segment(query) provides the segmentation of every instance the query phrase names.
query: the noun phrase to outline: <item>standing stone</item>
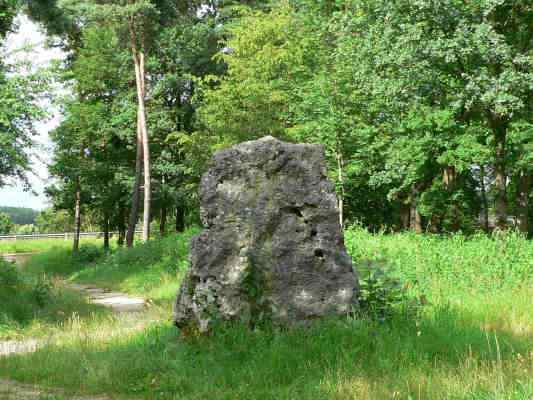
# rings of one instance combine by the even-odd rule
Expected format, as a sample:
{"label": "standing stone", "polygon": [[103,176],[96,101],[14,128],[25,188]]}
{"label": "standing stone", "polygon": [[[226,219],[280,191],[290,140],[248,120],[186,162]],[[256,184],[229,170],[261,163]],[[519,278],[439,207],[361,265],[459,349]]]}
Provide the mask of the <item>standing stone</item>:
{"label": "standing stone", "polygon": [[186,333],[208,332],[218,323],[226,321],[239,321],[254,326],[264,323],[284,326],[303,324],[321,317],[348,314],[356,303],[357,283],[351,260],[345,250],[333,184],[327,179],[324,149],[318,145],[284,143],[270,136],[259,140],[246,142],[215,153],[210,170],[202,177],[200,188],[201,215],[205,230],[191,241],[190,271],[180,288],[174,310],[174,323]]}

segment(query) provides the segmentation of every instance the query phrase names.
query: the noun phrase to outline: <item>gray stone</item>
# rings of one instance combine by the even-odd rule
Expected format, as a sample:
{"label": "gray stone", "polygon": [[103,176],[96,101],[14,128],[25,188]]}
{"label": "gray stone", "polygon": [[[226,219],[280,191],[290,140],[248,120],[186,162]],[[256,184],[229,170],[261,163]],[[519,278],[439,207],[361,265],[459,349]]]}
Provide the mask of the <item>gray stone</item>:
{"label": "gray stone", "polygon": [[346,252],[338,219],[338,210],[334,187],[327,177],[324,149],[318,145],[284,143],[269,136],[259,140],[246,142],[215,153],[210,170],[202,177],[200,188],[201,215],[205,230],[192,240],[189,271],[178,294],[174,310],[174,322],[184,333],[207,332],[220,322],[239,321],[254,326],[264,323],[271,323],[278,326],[299,325],[321,317],[348,314],[357,302],[357,282],[351,259]]}

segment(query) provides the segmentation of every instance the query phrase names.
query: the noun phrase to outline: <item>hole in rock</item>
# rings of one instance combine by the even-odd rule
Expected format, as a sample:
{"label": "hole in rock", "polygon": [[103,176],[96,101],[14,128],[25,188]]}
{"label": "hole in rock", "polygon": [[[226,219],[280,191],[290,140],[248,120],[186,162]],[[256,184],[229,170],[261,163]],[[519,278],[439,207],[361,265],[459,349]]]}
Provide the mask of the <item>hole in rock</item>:
{"label": "hole in rock", "polygon": [[295,215],[301,218],[303,218],[303,215],[301,211],[298,207],[287,207],[286,206],[285,211]]}
{"label": "hole in rock", "polygon": [[314,255],[319,258],[323,259],[324,258],[324,254],[323,250],[319,249],[315,249],[314,251]]}
{"label": "hole in rock", "polygon": [[311,237],[316,237],[318,233],[316,229],[312,229],[311,232]]}

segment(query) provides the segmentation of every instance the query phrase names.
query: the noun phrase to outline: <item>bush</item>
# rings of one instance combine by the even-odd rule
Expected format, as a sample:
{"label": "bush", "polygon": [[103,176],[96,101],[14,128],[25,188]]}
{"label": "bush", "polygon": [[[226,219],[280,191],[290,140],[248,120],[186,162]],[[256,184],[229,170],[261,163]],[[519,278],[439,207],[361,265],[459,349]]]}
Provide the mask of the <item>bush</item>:
{"label": "bush", "polygon": [[28,277],[21,274],[14,264],[0,260],[0,325],[18,324],[22,324],[32,319],[38,309],[43,308],[47,303],[51,297],[52,285],[45,277],[33,278]]}
{"label": "bush", "polygon": [[395,313],[400,312],[410,315],[416,314],[421,305],[426,301],[424,295],[418,298],[412,294],[410,295],[408,290],[409,284],[392,275],[389,267],[385,264],[377,262],[366,262],[357,265],[359,276],[359,285],[360,289],[359,298],[359,313],[369,318],[383,321],[391,317]]}
{"label": "bush", "polygon": [[92,263],[98,260],[104,253],[104,249],[96,245],[91,243],[89,244],[84,244],[80,246],[78,253],[74,254],[78,262],[85,263]]}

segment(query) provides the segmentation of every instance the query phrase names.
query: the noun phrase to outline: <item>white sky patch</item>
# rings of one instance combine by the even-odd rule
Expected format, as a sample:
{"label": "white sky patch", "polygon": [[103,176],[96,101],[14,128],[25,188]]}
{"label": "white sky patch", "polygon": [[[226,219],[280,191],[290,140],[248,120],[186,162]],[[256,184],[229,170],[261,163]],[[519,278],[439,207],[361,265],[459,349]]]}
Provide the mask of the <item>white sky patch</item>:
{"label": "white sky patch", "polygon": [[[38,135],[34,138],[36,146],[31,153],[32,167],[33,172],[28,174],[32,189],[37,195],[24,191],[23,186],[20,182],[13,181],[9,187],[0,188],[0,206],[7,206],[28,207],[36,209],[43,209],[48,205],[44,190],[50,180],[48,173],[47,163],[51,160],[52,152],[52,145],[49,138],[49,132],[56,128],[62,119],[59,111],[53,107],[49,100],[44,100],[43,105],[49,114],[49,118],[36,124]],[[61,49],[45,47],[46,36],[40,27],[25,16],[17,16],[16,23],[19,29],[14,33],[8,35],[4,48],[8,55],[7,62],[30,61],[35,68],[47,68],[53,60],[60,60],[66,58]],[[55,96],[65,92],[62,87],[55,87],[50,95]]]}

